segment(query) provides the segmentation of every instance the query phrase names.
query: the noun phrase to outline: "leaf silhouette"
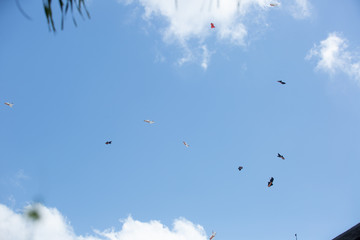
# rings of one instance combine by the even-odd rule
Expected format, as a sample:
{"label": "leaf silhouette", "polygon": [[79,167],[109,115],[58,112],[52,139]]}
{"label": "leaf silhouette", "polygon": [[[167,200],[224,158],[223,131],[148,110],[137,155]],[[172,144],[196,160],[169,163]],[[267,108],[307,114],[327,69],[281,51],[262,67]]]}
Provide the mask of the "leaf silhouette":
{"label": "leaf silhouette", "polygon": [[[74,8],[76,8],[78,12],[84,19],[82,11],[84,10],[86,13],[88,18],[90,19],[90,15],[87,9],[85,4],[85,0],[58,0],[61,13],[61,30],[65,29],[64,28],[64,20],[68,12],[70,6],[70,8],[73,22],[76,27],[77,23],[74,14]],[[49,31],[51,31],[56,32],[55,23],[54,23],[52,7],[52,0],[43,0],[43,4],[46,18],[48,23]]]}

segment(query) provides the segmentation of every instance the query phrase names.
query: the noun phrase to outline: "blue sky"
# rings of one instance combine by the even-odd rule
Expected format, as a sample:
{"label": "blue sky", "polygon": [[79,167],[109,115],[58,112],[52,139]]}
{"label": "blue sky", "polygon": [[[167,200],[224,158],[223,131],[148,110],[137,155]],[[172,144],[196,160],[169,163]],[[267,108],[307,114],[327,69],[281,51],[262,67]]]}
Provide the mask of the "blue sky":
{"label": "blue sky", "polygon": [[[132,226],[128,217],[150,226],[139,238],[164,231],[155,227],[154,219],[169,228],[174,240],[185,236],[201,240],[208,238],[213,230],[217,232],[215,240],[250,239],[292,239],[297,232],[299,240],[331,239],[360,221],[360,195],[357,184],[360,149],[360,110],[360,32],[356,24],[360,21],[360,3],[356,0],[337,2],[308,0],[278,1],[278,7],[269,7],[270,1],[261,0],[243,1],[238,13],[226,2],[217,9],[214,1],[192,2],[178,0],[178,11],[166,1],[88,1],[87,6],[92,18],[84,20],[76,13],[78,27],[73,26],[70,15],[66,18],[65,29],[54,34],[48,31],[41,1],[19,2],[32,20],[23,17],[13,2],[0,3],[0,100],[0,133],[0,218],[7,222],[11,215],[19,218],[24,207],[34,201],[42,201],[45,220],[51,222],[61,216],[60,224],[72,227],[70,240],[80,236],[97,239],[137,240],[128,234],[119,219]],[[180,223],[190,227],[191,232],[171,228]],[[112,227],[119,234],[111,238],[103,232]],[[56,27],[60,28],[58,9],[54,5]],[[0,226],[0,231],[12,232],[12,226]],[[267,188],[269,177],[274,177],[274,186]],[[135,232],[143,233],[141,225],[134,224]],[[145,119],[156,121],[153,125],[145,124]],[[277,153],[283,154],[286,160],[276,158]],[[3,102],[14,102],[11,109]],[[210,29],[210,21],[215,23],[216,29]],[[280,85],[276,81],[281,79],[288,84]],[[185,141],[191,146],[187,149],[181,141]],[[104,145],[107,140],[112,140],[112,145]],[[240,172],[236,169],[240,165],[245,168]],[[17,235],[11,239],[24,239]]]}

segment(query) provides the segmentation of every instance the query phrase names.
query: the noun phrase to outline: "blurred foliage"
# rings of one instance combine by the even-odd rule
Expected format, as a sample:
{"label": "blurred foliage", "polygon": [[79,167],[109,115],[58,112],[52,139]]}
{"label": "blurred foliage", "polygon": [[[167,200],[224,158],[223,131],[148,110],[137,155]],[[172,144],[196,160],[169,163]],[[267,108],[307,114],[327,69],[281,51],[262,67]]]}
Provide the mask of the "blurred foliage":
{"label": "blurred foliage", "polygon": [[[71,12],[73,21],[75,26],[77,26],[76,20],[75,19],[73,11],[75,7],[83,18],[83,10],[85,11],[88,18],[90,18],[90,15],[87,9],[86,10],[85,0],[58,0],[60,8],[61,14],[61,28],[63,31],[64,23],[64,18],[67,14],[69,9],[69,7]],[[52,31],[56,32],[56,30],[53,18],[52,4],[52,0],[43,0],[43,2],[45,13],[50,31]]]}
{"label": "blurred foliage", "polygon": [[39,203],[34,203],[26,207],[24,213],[26,217],[35,222],[39,220],[40,220],[41,216],[40,210],[41,204]]}
{"label": "blurred foliage", "polygon": [[35,209],[32,209],[27,212],[27,216],[31,219],[35,221],[39,220],[40,219],[40,215],[38,210],[34,208]]}
{"label": "blurred foliage", "polygon": [[22,8],[19,2],[19,0],[15,0],[16,5],[23,16],[29,20],[32,20],[30,16],[28,15],[27,14]]}

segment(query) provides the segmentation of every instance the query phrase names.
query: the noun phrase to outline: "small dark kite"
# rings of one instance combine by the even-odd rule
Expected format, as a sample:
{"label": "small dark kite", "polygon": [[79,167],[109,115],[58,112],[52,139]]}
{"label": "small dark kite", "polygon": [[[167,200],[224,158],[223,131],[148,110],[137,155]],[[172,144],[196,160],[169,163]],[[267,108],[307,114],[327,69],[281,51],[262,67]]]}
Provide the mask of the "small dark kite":
{"label": "small dark kite", "polygon": [[284,156],[278,153],[277,157],[281,158],[281,159],[285,160]]}
{"label": "small dark kite", "polygon": [[274,178],[272,176],[270,180],[268,183],[268,187],[271,187],[273,184]]}

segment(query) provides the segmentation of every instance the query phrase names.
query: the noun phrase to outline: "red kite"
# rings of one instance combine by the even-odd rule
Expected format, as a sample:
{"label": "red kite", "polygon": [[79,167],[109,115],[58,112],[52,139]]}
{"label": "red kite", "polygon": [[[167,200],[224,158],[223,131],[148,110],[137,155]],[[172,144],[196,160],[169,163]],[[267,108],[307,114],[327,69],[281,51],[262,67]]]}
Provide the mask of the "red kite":
{"label": "red kite", "polygon": [[211,240],[215,237],[216,233],[217,232],[212,232],[212,234],[209,239]]}
{"label": "red kite", "polygon": [[189,147],[191,145],[188,145],[184,140],[183,143],[186,147]]}
{"label": "red kite", "polygon": [[13,107],[14,104],[13,103],[5,102],[4,104],[10,107]]}
{"label": "red kite", "polygon": [[149,120],[144,120],[144,122],[146,122],[150,124],[152,124],[156,122]]}

